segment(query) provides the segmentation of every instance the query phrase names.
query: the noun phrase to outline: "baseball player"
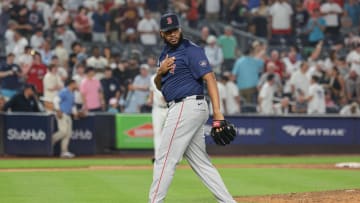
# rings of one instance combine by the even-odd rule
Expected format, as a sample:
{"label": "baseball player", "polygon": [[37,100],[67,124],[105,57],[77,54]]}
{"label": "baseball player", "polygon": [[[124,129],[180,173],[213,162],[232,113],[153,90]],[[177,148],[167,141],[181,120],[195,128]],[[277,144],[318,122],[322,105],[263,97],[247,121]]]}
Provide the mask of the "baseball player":
{"label": "baseball player", "polygon": [[150,92],[148,102],[150,104],[152,104],[152,120],[154,139],[154,159],[153,161],[157,159],[157,152],[159,149],[161,139],[161,135],[162,129],[164,125],[168,110],[166,101],[165,100],[162,94],[156,87],[155,82],[154,84],[154,79],[156,75],[153,75],[151,78]]}
{"label": "baseball player", "polygon": [[175,14],[169,13],[162,16],[160,20],[160,35],[166,44],[159,58],[159,69],[154,79],[156,86],[163,94],[169,108],[161,136],[161,142],[154,165],[153,180],[150,190],[149,197],[149,202],[154,203],[163,202],[166,196],[169,187],[173,178],[176,166],[184,156],[187,160],[196,174],[200,177],[202,181],[214,195],[218,202],[227,203],[232,203],[236,202],[231,196],[223,182],[221,177],[216,169],[212,164],[208,156],[205,148],[204,125],[208,119],[209,115],[208,105],[203,94],[205,79],[212,104],[213,112],[213,118],[217,126],[224,122],[224,115],[220,112],[219,101],[219,95],[215,78],[203,49],[188,40],[183,38],[178,18]]}

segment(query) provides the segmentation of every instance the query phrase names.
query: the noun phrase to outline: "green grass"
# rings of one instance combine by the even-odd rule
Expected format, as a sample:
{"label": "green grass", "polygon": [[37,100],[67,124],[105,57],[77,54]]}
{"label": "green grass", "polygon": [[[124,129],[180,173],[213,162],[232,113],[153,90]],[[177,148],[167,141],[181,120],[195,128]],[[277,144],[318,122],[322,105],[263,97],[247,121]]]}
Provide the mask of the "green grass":
{"label": "green grass", "polygon": [[[0,159],[0,168],[45,168],[54,167],[58,168],[75,167],[101,166],[134,165],[150,165],[150,158],[120,158],[90,159],[80,158],[72,159],[42,158],[35,159],[33,158],[23,158],[21,159]],[[294,156],[292,157],[235,157],[231,158],[227,157],[213,157],[212,160],[214,164],[330,164],[340,162],[360,162],[360,156],[302,156],[298,157]],[[181,164],[185,164],[184,160]]]}
{"label": "green grass", "polygon": [[[0,203],[128,203],[135,203],[146,202],[152,177],[152,170],[112,170],[110,171],[79,171],[35,172],[0,172]],[[233,196],[276,194],[295,192],[319,191],[343,189],[360,188],[360,170],[303,169],[270,168],[218,168],[228,188]],[[166,203],[216,203],[215,199],[191,169],[177,169],[175,176],[167,197]],[[0,168],[49,167],[82,167],[92,165],[150,165],[149,159],[75,159],[71,160],[55,159],[30,159],[0,160]],[[217,164],[256,164],[311,163],[333,163],[345,161],[360,161],[360,156],[321,156],[319,157],[265,157],[255,158],[251,157],[233,158],[216,157],[212,161]]]}

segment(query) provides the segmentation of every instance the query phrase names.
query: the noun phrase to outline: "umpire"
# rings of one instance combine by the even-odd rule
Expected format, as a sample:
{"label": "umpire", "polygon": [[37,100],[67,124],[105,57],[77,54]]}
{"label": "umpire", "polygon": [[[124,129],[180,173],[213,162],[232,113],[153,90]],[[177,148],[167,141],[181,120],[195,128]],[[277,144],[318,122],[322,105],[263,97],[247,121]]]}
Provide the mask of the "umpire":
{"label": "umpire", "polygon": [[219,102],[219,95],[216,80],[203,49],[183,37],[178,17],[175,14],[169,13],[162,16],[160,20],[160,36],[165,41],[165,46],[159,58],[159,69],[154,80],[156,86],[163,94],[169,108],[169,111],[165,122],[161,136],[161,141],[157,156],[154,165],[153,181],[150,189],[149,198],[149,202],[154,203],[163,202],[165,198],[175,172],[176,166],[184,156],[187,160],[195,172],[216,198],[218,202],[227,203],[233,203],[235,202],[223,182],[221,177],[216,169],[212,164],[208,156],[205,148],[204,125],[208,119],[209,115],[208,105],[203,94],[204,88],[204,81],[206,82],[212,105],[213,111],[213,120],[218,122],[223,123],[224,117],[220,111]]}

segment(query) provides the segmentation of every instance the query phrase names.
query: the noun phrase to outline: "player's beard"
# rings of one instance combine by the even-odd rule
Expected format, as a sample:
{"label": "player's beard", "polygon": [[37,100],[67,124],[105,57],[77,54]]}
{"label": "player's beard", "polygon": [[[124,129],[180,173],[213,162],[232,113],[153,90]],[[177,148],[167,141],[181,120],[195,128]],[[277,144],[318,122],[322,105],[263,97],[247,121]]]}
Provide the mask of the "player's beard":
{"label": "player's beard", "polygon": [[170,49],[174,49],[178,47],[181,43],[184,38],[183,39],[183,35],[181,32],[180,35],[178,42],[175,44],[171,44],[171,43],[167,41],[165,37],[163,37],[164,42],[170,47],[172,48]]}

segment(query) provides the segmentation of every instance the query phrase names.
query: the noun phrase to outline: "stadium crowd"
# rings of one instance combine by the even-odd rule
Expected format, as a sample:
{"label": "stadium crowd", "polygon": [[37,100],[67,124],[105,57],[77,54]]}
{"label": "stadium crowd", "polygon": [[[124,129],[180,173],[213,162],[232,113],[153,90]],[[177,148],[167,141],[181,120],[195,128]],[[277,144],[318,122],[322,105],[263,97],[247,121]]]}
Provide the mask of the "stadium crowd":
{"label": "stadium crowd", "polygon": [[[360,15],[360,2],[355,0],[307,0],[303,1],[269,0],[175,0],[171,1],[149,0],[5,0],[0,3],[0,49],[4,56],[0,66],[0,106],[2,110],[41,111],[45,109],[38,104],[55,100],[63,88],[72,81],[76,81],[75,101],[79,110],[135,113],[148,112],[152,104],[148,98],[151,75],[156,71],[160,40],[158,23],[160,15],[169,10],[174,10],[182,20],[184,25],[199,30],[200,37],[194,41],[203,47],[217,77],[223,112],[228,115],[243,113],[277,114],[300,113],[316,114],[337,113],[344,115],[360,115],[360,39],[359,35]],[[233,29],[245,30],[258,37],[267,38],[268,44],[257,41],[251,42],[247,51],[241,52]],[[221,22],[227,24],[222,34],[217,36],[209,25],[213,22]],[[28,103],[16,102],[15,98]]]}

